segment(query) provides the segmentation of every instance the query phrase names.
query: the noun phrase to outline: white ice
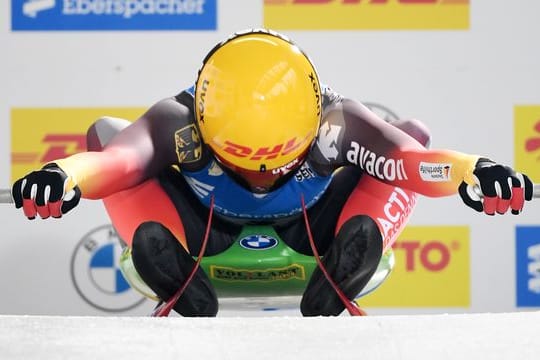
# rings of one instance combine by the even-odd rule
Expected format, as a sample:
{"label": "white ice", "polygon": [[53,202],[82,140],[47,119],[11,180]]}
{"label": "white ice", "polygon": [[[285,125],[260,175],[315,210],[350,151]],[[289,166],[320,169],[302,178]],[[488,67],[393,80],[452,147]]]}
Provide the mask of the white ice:
{"label": "white ice", "polygon": [[153,359],[157,360],[212,359],[248,360],[319,359],[409,359],[414,360],[473,359],[540,360],[540,312],[379,316],[323,318],[302,318],[294,316],[270,317],[166,318],[132,317],[0,316],[0,360],[52,359],[94,360],[109,359]]}

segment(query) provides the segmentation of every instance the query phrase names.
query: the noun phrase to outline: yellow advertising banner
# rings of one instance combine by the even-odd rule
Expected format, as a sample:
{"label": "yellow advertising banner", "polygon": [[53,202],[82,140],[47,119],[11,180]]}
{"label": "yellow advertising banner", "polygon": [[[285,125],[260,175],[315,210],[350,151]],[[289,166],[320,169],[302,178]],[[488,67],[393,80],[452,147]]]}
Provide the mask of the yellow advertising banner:
{"label": "yellow advertising banner", "polygon": [[463,30],[469,28],[470,8],[469,0],[264,0],[264,27],[278,30],[447,30],[452,29]]}
{"label": "yellow advertising banner", "polygon": [[102,116],[110,116],[133,120],[137,119],[146,109],[140,108],[13,108],[11,112],[11,177],[12,182],[32,171],[40,168],[46,163],[79,152],[86,150],[86,132],[90,125]]}
{"label": "yellow advertising banner", "polygon": [[410,226],[404,230],[393,247],[396,263],[393,271],[387,279],[378,289],[362,298],[357,302],[363,307],[470,307],[470,237],[469,226]]}
{"label": "yellow advertising banner", "polygon": [[540,105],[523,105],[514,107],[514,132],[515,136],[514,143],[515,168],[519,171],[526,173],[530,177],[533,182],[540,183]]}

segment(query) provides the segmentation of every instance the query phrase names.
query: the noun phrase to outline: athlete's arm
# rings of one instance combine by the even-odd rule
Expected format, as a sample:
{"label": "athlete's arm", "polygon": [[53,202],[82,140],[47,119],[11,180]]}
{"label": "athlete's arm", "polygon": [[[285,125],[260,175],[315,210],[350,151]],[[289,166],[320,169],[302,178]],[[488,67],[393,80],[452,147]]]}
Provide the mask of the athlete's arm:
{"label": "athlete's arm", "polygon": [[76,154],[66,158],[54,161],[68,176],[74,185],[78,186],[83,197],[92,199],[103,198],[122,190],[132,187],[154,176],[166,167],[178,162],[175,149],[175,131],[188,121],[189,112],[187,108],[177,102],[174,98],[162,100],[154,105],[136,121],[116,135],[101,152],[85,152]]}
{"label": "athlete's arm", "polygon": [[[473,172],[480,157],[456,151],[439,149],[427,150],[414,139],[402,131],[381,119],[361,103],[348,99],[344,99],[325,115],[317,143],[318,150],[329,162],[339,166],[346,165],[354,165],[359,166],[367,173],[387,183],[405,188],[427,196],[435,197],[456,194],[461,183],[474,184]],[[332,134],[339,134],[334,141],[335,153],[329,147],[333,140],[327,137]],[[331,158],[330,154],[334,154],[335,158]]]}

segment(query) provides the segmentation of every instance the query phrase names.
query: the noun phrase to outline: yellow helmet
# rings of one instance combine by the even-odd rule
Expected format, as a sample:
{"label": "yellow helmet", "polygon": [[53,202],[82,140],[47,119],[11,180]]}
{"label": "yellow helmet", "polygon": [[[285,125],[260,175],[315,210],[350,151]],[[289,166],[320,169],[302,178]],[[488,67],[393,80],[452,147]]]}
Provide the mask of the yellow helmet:
{"label": "yellow helmet", "polygon": [[287,173],[291,173],[301,165],[318,132],[321,116],[321,91],[317,73],[307,55],[288,39],[274,32],[266,30],[252,30],[242,33],[237,33],[215,46],[204,59],[195,87],[195,110],[197,123],[203,140],[213,151],[217,160],[242,184],[257,193],[271,191]]}

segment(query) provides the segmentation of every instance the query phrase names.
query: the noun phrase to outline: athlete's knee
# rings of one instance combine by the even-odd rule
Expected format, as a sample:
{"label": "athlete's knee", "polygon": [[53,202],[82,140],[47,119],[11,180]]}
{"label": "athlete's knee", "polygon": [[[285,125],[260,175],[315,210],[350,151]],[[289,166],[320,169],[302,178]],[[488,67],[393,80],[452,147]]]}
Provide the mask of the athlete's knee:
{"label": "athlete's knee", "polygon": [[421,144],[427,148],[430,144],[431,140],[431,134],[429,129],[424,123],[419,120],[415,119],[401,119],[391,123],[409,135],[414,138]]}
{"label": "athlete's knee", "polygon": [[86,134],[87,138],[87,151],[101,151],[106,144],[118,133],[129,125],[131,123],[127,120],[118,118],[110,117],[105,116],[100,118],[89,127]]}
{"label": "athlete's knee", "polygon": [[[353,300],[362,290],[366,286],[376,270],[381,258],[383,249],[382,236],[377,225],[373,219],[366,215],[355,215],[347,220],[340,228],[332,244],[323,257],[322,262],[326,270],[335,284],[349,300]],[[329,284],[321,269],[316,268],[313,273],[302,297],[301,306],[301,311],[304,316],[337,316],[344,310],[345,304]]]}
{"label": "athlete's knee", "polygon": [[[139,225],[134,236],[131,255],[134,268],[144,284],[160,299],[164,301],[169,299],[184,285],[188,282],[183,294],[174,305],[174,310],[183,316],[216,316],[219,306],[216,294],[212,284],[203,269],[199,266],[192,278],[188,278],[188,274],[196,267],[196,263],[192,256],[185,250],[170,230],[159,222],[149,221]],[[146,289],[146,294],[149,298],[152,294]]]}
{"label": "athlete's knee", "polygon": [[347,220],[340,228],[337,237],[340,238],[347,238],[351,236],[355,237],[359,237],[369,242],[373,242],[377,244],[382,244],[382,235],[376,221],[367,215],[355,215]]}

